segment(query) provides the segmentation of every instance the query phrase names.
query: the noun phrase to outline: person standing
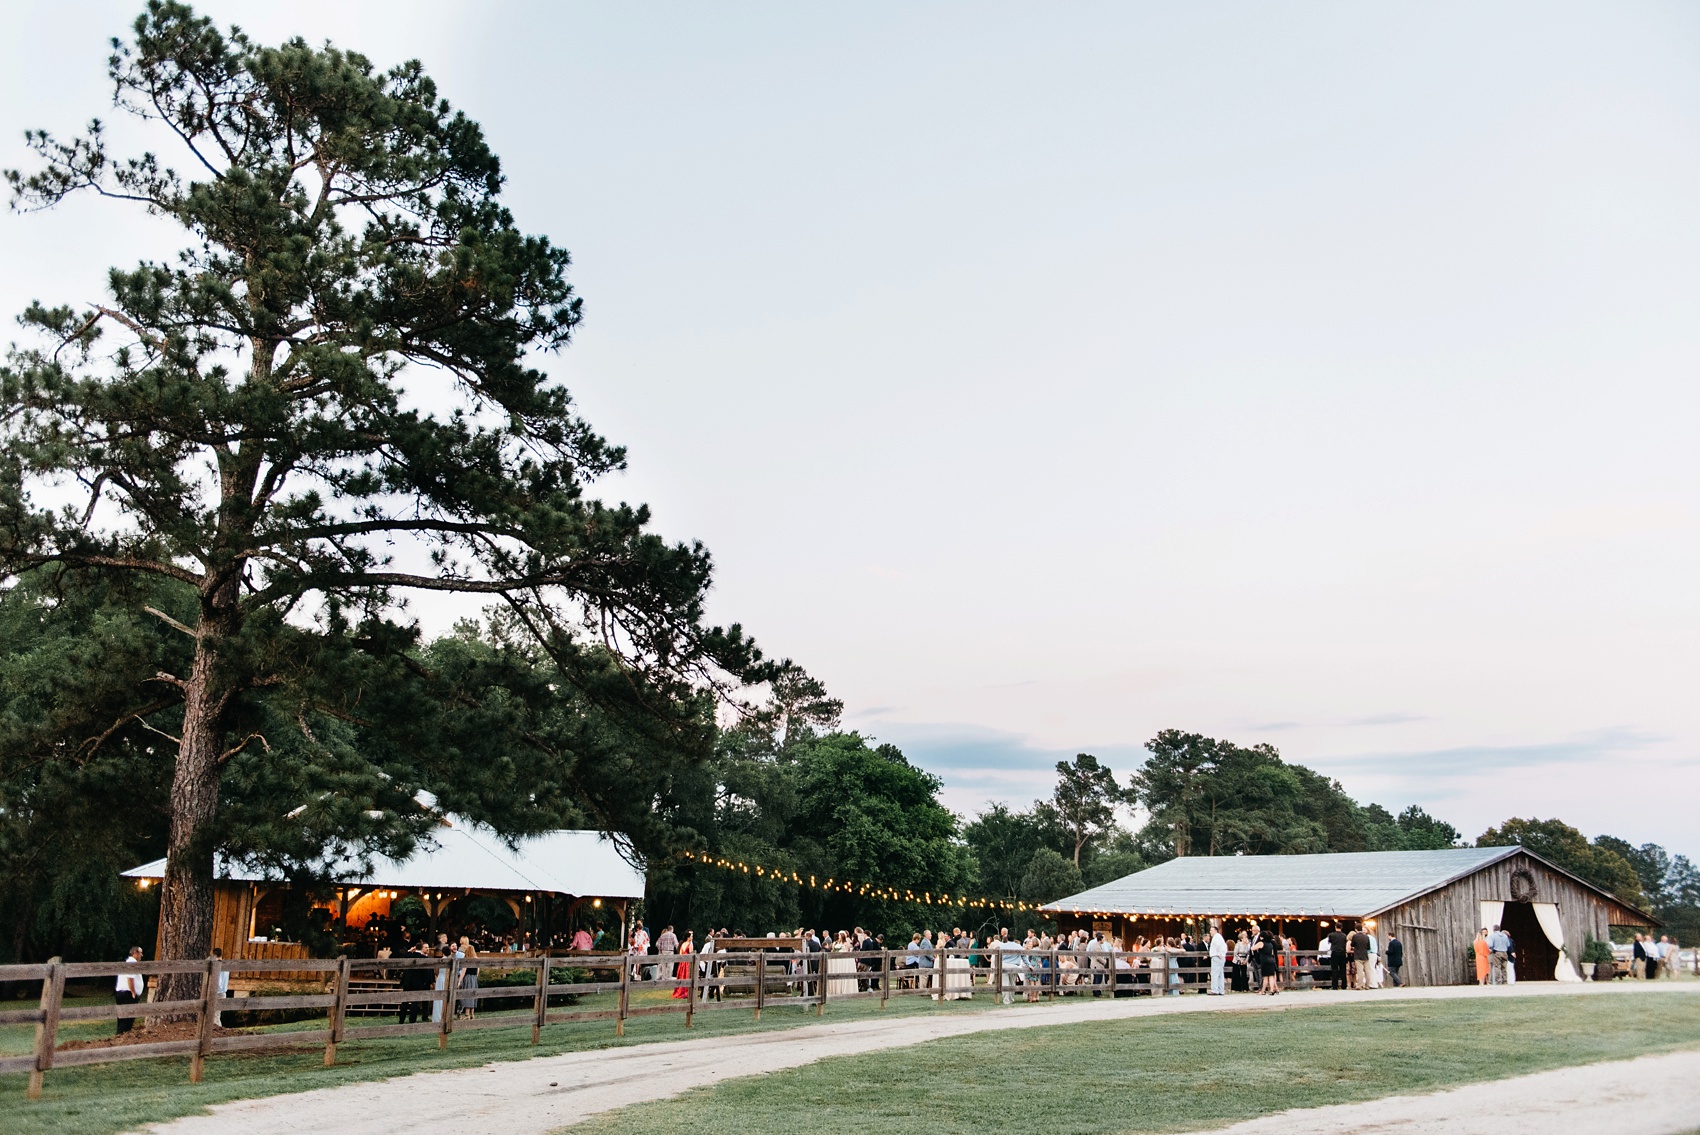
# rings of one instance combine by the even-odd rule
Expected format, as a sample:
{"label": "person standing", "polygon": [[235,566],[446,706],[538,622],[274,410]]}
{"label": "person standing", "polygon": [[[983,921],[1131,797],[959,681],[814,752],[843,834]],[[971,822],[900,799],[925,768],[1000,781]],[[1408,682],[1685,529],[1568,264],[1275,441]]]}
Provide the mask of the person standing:
{"label": "person standing", "polygon": [[1510,948],[1510,937],[1496,924],[1489,935],[1487,941],[1490,954],[1490,984],[1500,985],[1507,983],[1507,964]]}
{"label": "person standing", "polygon": [[1353,987],[1362,990],[1370,988],[1369,980],[1370,944],[1368,934],[1360,927],[1350,937],[1350,949],[1353,973]]}
{"label": "person standing", "polygon": [[[666,925],[655,941],[657,956],[675,955],[678,951],[679,942],[672,925]],[[657,966],[657,976],[661,975],[662,967]]]}
{"label": "person standing", "polygon": [[1479,929],[1478,934],[1472,944],[1475,966],[1477,985],[1488,985],[1491,971],[1491,953],[1488,941],[1489,931],[1484,927]]}
{"label": "person standing", "polygon": [[[408,994],[417,994],[430,988],[433,982],[433,969],[423,964],[402,969],[400,973],[400,986],[404,997],[398,1017],[398,1023],[403,1024],[426,1021],[431,1015],[428,1011],[427,1002],[415,998],[407,1000]],[[415,942],[408,951],[408,957],[423,961],[430,957],[429,951],[423,942]]]}
{"label": "person standing", "polygon": [[[141,973],[133,969],[126,969],[117,974],[115,990],[115,1003],[121,1008],[134,1005],[140,1000],[145,990],[145,979]],[[131,948],[125,961],[125,967],[137,967],[142,959],[143,950],[139,945]],[[123,1034],[130,1032],[134,1025],[135,1017],[121,1016],[116,1019],[116,1033]]]}
{"label": "person standing", "polygon": [[[463,999],[457,998],[457,1015],[470,1020],[476,1016],[478,980],[478,970],[476,965],[468,965],[462,969],[459,984],[460,989],[471,994]],[[479,953],[467,935],[461,935],[453,955],[457,959],[476,959]]]}
{"label": "person standing", "polygon": [[1397,938],[1396,931],[1390,931],[1386,949],[1386,965],[1388,973],[1394,987],[1402,987],[1401,973],[1403,961],[1403,943]]}
{"label": "person standing", "polygon": [[[632,960],[648,956],[650,945],[650,937],[641,920],[634,923],[630,939],[628,951]],[[644,981],[644,966],[634,960],[630,963],[632,970],[632,980]]]}
{"label": "person standing", "polygon": [[1218,921],[1212,920],[1210,924],[1210,931],[1208,943],[1208,952],[1210,964],[1210,974],[1209,995],[1225,995],[1224,981],[1227,952],[1227,946]]}
{"label": "person standing", "polygon": [[[211,952],[212,957],[220,961],[216,989],[216,994],[218,998],[222,999],[228,996],[228,992],[230,977],[228,969],[222,963],[222,948],[214,947]],[[213,1024],[216,1029],[222,1027],[222,1009],[213,1014]]]}
{"label": "person standing", "polygon": [[1345,989],[1348,945],[1346,935],[1337,923],[1335,928],[1323,938],[1322,944],[1326,946],[1330,981],[1330,987],[1335,990]]}
{"label": "person standing", "polygon": [[[687,931],[684,941],[677,944],[675,952],[681,956],[674,969],[673,975],[676,980],[689,983],[691,975],[691,968],[694,963],[691,956],[694,948],[694,931]],[[691,995],[689,984],[675,986],[671,994],[672,999],[690,1000]]]}
{"label": "person standing", "polygon": [[1262,992],[1266,995],[1277,995],[1279,991],[1278,941],[1279,933],[1269,932],[1261,935],[1261,945],[1260,968],[1263,980]]}

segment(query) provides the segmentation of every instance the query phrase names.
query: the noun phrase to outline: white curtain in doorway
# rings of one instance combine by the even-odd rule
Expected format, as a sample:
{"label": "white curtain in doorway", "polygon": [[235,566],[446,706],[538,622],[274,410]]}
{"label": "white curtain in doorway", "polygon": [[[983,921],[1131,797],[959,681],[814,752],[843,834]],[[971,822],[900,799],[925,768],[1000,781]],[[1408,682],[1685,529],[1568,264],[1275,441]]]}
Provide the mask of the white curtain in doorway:
{"label": "white curtain in doorway", "polygon": [[1564,946],[1563,932],[1556,903],[1533,903],[1532,907],[1542,930],[1548,940],[1559,952],[1554,974],[1555,980],[1562,982],[1579,982],[1580,978],[1566,952]]}
{"label": "white curtain in doorway", "polygon": [[1491,933],[1493,929],[1501,924],[1505,903],[1501,901],[1480,901],[1481,926]]}

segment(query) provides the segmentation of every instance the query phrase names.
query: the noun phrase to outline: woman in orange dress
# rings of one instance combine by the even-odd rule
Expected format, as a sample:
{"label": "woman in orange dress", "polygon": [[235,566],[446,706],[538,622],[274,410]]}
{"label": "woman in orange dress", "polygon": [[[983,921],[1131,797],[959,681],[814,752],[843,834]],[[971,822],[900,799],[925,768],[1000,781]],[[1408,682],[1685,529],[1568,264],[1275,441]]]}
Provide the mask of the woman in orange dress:
{"label": "woman in orange dress", "polygon": [[[692,962],[688,960],[682,960],[675,966],[675,979],[687,982],[691,976],[691,968]],[[688,931],[684,939],[678,947],[678,953],[684,955],[692,954],[694,949],[694,931]],[[670,995],[674,999],[689,999],[691,995],[690,986],[676,986]]]}
{"label": "woman in orange dress", "polygon": [[1487,985],[1490,968],[1490,954],[1486,928],[1479,930],[1478,935],[1473,944],[1475,960],[1477,981],[1479,985]]}

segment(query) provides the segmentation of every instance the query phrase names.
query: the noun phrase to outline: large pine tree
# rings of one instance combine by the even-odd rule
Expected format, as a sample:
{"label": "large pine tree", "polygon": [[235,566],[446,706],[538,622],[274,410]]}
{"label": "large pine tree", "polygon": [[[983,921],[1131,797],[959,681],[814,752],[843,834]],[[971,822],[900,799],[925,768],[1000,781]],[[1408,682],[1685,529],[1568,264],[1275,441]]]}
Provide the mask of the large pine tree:
{"label": "large pine tree", "polygon": [[[581,317],[564,250],[520,230],[499,199],[504,177],[477,124],[451,108],[416,62],[380,72],[362,55],[298,41],[264,47],[175,3],[153,0],[110,59],[116,106],[169,139],[169,153],[110,154],[99,122],[71,142],[31,133],[40,168],[7,174],[19,208],[47,207],[81,191],[176,222],[187,238],[177,255],[111,271],[108,302],[85,309],[35,304],[23,316],[40,340],[13,349],[0,381],[0,574],[43,567],[148,575],[182,588],[191,600],[179,613],[157,612],[162,633],[186,635],[185,665],[153,675],[122,712],[175,735],[161,944],[165,958],[203,957],[211,930],[211,883],[222,779],[234,761],[273,750],[276,729],[300,729],[289,760],[336,759],[311,728],[316,713],[371,731],[384,683],[419,676],[422,662],[352,664],[349,653],[401,658],[413,645],[396,609],[407,592],[472,593],[506,606],[510,628],[544,645],[563,680],[617,703],[615,718],[647,715],[700,741],[701,689],[749,666],[754,652],[738,631],[705,627],[701,611],[711,566],[701,546],[668,544],[650,531],[645,509],[600,504],[586,489],[624,459],[576,415],[567,392],[533,364],[534,351],[564,346]],[[363,675],[359,692],[330,677],[352,668]]]}

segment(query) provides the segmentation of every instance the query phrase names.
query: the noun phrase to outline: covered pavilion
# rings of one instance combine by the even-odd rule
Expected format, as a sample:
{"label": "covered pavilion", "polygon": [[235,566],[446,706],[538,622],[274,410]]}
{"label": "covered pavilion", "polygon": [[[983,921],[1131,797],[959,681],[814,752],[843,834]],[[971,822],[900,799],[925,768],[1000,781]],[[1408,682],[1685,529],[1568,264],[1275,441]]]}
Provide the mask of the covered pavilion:
{"label": "covered pavilion", "polygon": [[[597,830],[557,830],[509,843],[490,828],[451,815],[404,861],[375,857],[367,870],[360,862],[346,861],[332,865],[326,874],[336,881],[315,889],[314,905],[329,910],[335,922],[352,930],[364,927],[372,918],[389,917],[395,904],[411,896],[422,904],[434,928],[453,919],[457,906],[476,895],[488,895],[506,904],[520,924],[546,932],[592,910],[618,918],[620,946],[626,942],[628,905],[645,894],[645,872],[629,860],[617,839]],[[301,943],[275,941],[274,932],[290,883],[264,870],[219,857],[215,864],[213,946],[221,948],[225,958],[293,958],[310,956]],[[145,888],[162,881],[167,861],[162,858],[122,873]]]}

